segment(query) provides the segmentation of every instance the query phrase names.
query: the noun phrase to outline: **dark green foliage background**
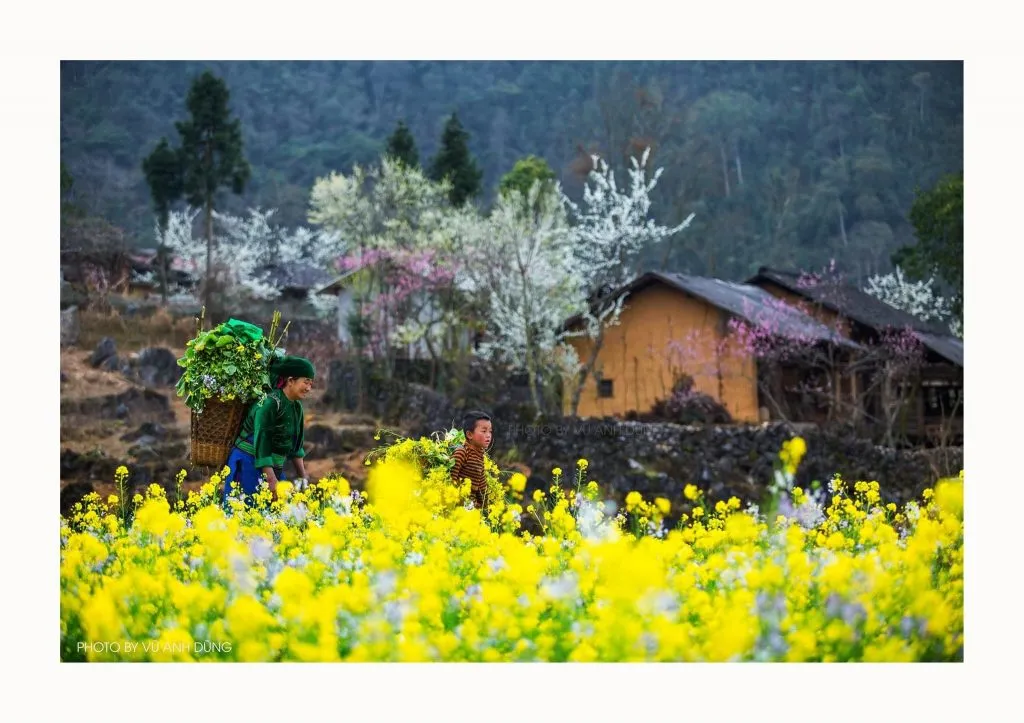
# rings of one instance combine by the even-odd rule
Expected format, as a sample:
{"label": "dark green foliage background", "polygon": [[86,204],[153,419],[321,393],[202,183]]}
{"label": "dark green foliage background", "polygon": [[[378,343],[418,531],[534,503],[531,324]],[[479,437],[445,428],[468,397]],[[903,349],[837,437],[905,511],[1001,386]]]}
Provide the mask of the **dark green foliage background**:
{"label": "dark green foliage background", "polygon": [[643,259],[646,266],[739,279],[764,264],[815,269],[834,259],[853,278],[891,269],[890,254],[915,240],[908,216],[916,192],[963,168],[963,75],[961,62],[428,62],[424,61],[278,62],[66,62],[61,63],[61,159],[73,176],[77,204],[125,228],[136,244],[153,246],[153,209],[140,164],[162,136],[177,139],[173,121],[186,118],[185,98],[192,79],[207,68],[228,83],[231,113],[240,119],[252,177],[242,197],[225,194],[223,210],[238,213],[250,206],[277,207],[279,224],[304,224],[309,191],[317,177],[375,161],[400,119],[411,129],[422,161],[435,157],[445,122],[454,111],[469,134],[469,149],[483,172],[483,190],[476,203],[488,205],[502,176],[522,157],[533,154],[547,161],[571,197],[579,198],[587,151],[603,153],[621,170],[629,153],[653,144],[652,164],[666,167],[651,212],[668,225],[697,212],[693,226]]}

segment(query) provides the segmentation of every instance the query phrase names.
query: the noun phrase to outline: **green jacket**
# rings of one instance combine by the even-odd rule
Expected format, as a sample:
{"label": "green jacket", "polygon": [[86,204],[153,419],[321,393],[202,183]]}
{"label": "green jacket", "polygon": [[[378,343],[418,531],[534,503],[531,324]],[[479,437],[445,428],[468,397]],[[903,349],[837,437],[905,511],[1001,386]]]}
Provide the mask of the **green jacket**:
{"label": "green jacket", "polygon": [[301,402],[288,400],[281,389],[275,389],[266,396],[262,402],[256,403],[250,407],[235,443],[238,448],[254,456],[256,467],[282,467],[287,459],[304,457],[303,441],[304,437],[304,412]]}

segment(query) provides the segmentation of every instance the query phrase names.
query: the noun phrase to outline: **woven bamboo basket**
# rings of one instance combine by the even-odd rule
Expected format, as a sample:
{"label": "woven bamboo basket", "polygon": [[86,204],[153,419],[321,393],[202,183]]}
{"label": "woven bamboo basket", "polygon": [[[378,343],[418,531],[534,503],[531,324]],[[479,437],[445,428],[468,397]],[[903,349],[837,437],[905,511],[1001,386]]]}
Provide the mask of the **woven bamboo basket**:
{"label": "woven bamboo basket", "polygon": [[191,417],[191,442],[190,457],[192,465],[219,468],[226,463],[240,429],[244,416],[246,405],[237,400],[226,402],[215,399],[211,399],[206,402],[203,412],[199,414],[193,411]]}

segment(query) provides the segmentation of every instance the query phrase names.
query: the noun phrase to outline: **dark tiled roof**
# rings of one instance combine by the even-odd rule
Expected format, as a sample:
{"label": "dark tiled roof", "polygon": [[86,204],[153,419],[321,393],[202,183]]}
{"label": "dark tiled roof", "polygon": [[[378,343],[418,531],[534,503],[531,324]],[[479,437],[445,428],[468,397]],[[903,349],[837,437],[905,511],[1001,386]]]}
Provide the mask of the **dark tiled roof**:
{"label": "dark tiled roof", "polygon": [[[759,287],[712,278],[656,272],[647,272],[612,295],[632,294],[655,283],[661,283],[687,294],[701,299],[712,305],[752,324],[765,324],[781,334],[833,343],[852,348],[860,348],[857,344],[843,337],[799,310],[790,307]],[[565,323],[569,325],[578,320],[578,315]]]}
{"label": "dark tiled roof", "polygon": [[288,262],[265,267],[263,271],[267,280],[279,288],[304,290],[317,289],[328,283],[332,280],[332,275],[320,268],[303,262]]}
{"label": "dark tiled roof", "polygon": [[331,277],[328,282],[319,286],[314,292],[318,294],[340,294],[345,287],[354,276],[358,269],[352,269],[344,272],[339,275]]}
{"label": "dark tiled roof", "polygon": [[910,329],[923,344],[937,354],[954,363],[963,366],[963,343],[939,323],[923,321],[872,296],[866,292],[852,285],[831,281],[812,283],[801,282],[801,275],[795,272],[761,267],[755,276],[747,280],[747,284],[769,281],[875,331],[890,329]]}
{"label": "dark tiled roof", "polygon": [[964,353],[963,340],[949,335],[935,335],[924,332],[916,331],[913,333],[923,344],[934,352],[946,359],[963,368]]}
{"label": "dark tiled roof", "polygon": [[906,328],[938,336],[948,335],[948,331],[939,324],[922,321],[907,313],[883,302],[855,286],[839,282],[825,281],[818,283],[800,283],[801,274],[762,267],[755,276],[747,280],[747,284],[756,284],[762,280],[770,281],[865,326],[877,330]]}
{"label": "dark tiled roof", "polygon": [[769,328],[776,329],[782,334],[830,342],[852,347],[857,345],[800,311],[790,307],[759,287],[714,278],[675,274],[651,272],[657,277],[669,284],[753,324],[763,324]]}

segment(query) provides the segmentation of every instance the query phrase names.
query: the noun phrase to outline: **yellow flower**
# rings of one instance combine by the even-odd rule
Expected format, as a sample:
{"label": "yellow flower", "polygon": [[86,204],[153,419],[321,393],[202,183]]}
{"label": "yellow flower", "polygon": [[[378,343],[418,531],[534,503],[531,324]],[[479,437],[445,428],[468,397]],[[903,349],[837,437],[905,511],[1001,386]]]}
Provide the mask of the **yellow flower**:
{"label": "yellow flower", "polygon": [[669,500],[663,497],[657,497],[655,500],[655,505],[663,516],[669,514],[671,508],[671,504]]}
{"label": "yellow flower", "polygon": [[562,475],[562,469],[559,467],[555,467],[552,471],[553,476],[558,477]]}
{"label": "yellow flower", "polygon": [[632,511],[642,504],[642,497],[640,493],[636,491],[630,491],[625,498],[625,503],[627,511]]}
{"label": "yellow flower", "polygon": [[935,500],[939,508],[959,518],[963,517],[963,482],[958,478],[953,479],[946,479],[940,480],[935,489]]}
{"label": "yellow flower", "polygon": [[687,484],[684,488],[684,495],[687,499],[692,500],[697,499],[698,495],[698,490],[696,486],[692,484]]}
{"label": "yellow flower", "polygon": [[525,475],[517,472],[512,475],[509,480],[509,487],[516,492],[520,492],[524,491],[527,480]]}
{"label": "yellow flower", "polygon": [[585,458],[581,458],[577,460],[577,466],[584,469],[588,466],[588,462]]}
{"label": "yellow flower", "polygon": [[701,507],[696,507],[692,512],[693,518],[701,518],[704,514],[704,509]]}

